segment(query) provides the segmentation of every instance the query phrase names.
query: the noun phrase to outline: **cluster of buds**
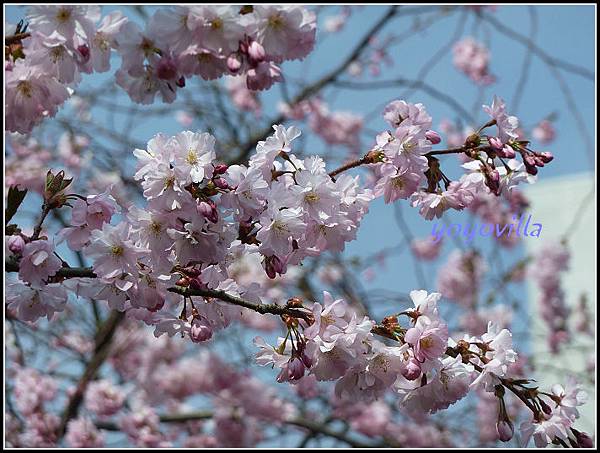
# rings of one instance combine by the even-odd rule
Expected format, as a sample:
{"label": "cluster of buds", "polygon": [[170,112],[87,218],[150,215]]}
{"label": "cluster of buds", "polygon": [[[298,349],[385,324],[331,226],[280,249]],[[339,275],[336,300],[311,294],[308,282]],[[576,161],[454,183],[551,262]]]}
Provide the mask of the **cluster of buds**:
{"label": "cluster of buds", "polygon": [[527,172],[532,175],[537,175],[537,167],[544,167],[548,163],[552,161],[554,157],[551,152],[542,152],[532,151],[525,147],[529,142],[518,142],[518,149],[521,154]]}
{"label": "cluster of buds", "polygon": [[231,53],[227,60],[227,68],[234,74],[238,73],[242,68],[245,62],[248,68],[256,68],[259,64],[265,60],[266,54],[264,47],[254,39],[253,41],[250,37],[246,37],[243,41],[240,41],[238,51]]}

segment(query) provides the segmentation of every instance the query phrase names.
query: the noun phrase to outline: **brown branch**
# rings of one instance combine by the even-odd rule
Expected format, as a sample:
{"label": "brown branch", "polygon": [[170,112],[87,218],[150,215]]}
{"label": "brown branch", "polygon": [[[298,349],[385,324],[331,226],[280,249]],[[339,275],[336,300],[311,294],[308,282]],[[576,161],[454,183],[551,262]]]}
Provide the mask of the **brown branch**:
{"label": "brown branch", "polygon": [[[228,294],[222,290],[204,289],[195,289],[179,286],[168,288],[168,291],[179,294],[185,297],[201,296],[202,297],[218,299],[228,303],[250,309],[261,314],[270,314],[282,316],[288,316],[308,320],[310,316],[309,312],[299,309],[289,308],[275,304],[258,304],[250,302],[239,297]],[[97,276],[91,267],[62,267],[55,275],[55,277],[66,278],[96,278]],[[18,272],[19,268],[18,263],[11,259],[5,260],[5,272]]]}
{"label": "brown branch", "polygon": [[482,12],[478,12],[479,16],[493,26],[497,31],[527,47],[529,51],[530,51],[536,55],[543,61],[549,65],[557,67],[585,78],[591,81],[595,80],[595,72],[584,67],[553,57],[548,54],[534,43],[527,37],[508,27],[492,15]]}
{"label": "brown branch", "polygon": [[199,296],[207,298],[214,298],[235,305],[250,309],[261,314],[270,314],[282,316],[289,316],[302,319],[309,320],[311,316],[310,312],[299,309],[289,308],[275,304],[259,304],[253,303],[239,297],[228,294],[222,290],[204,289],[195,289],[177,286],[168,289],[168,291],[179,294],[185,297]]}
{"label": "brown branch", "polygon": [[5,37],[5,46],[9,46],[17,43],[24,39],[25,39],[31,36],[31,33],[27,32],[23,32],[25,33],[19,33]]}
{"label": "brown branch", "polygon": [[42,213],[39,220],[38,221],[33,230],[33,233],[31,237],[31,241],[34,241],[38,239],[41,233],[44,221],[51,210],[51,208],[47,202],[44,202],[42,209]]}
{"label": "brown branch", "polygon": [[93,355],[80,378],[75,391],[70,397],[66,407],[62,415],[60,424],[58,430],[58,436],[61,437],[65,434],[67,425],[69,421],[77,416],[79,408],[82,402],[88,385],[107,358],[109,353],[113,338],[118,326],[124,318],[124,312],[113,311],[109,317],[97,332],[95,340],[95,349]]}

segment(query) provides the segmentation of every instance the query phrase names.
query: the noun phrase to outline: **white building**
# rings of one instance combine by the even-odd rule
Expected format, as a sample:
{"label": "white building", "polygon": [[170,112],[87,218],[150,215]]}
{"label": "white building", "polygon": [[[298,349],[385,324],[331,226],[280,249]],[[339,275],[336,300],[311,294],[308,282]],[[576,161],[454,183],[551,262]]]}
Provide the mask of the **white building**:
{"label": "white building", "polygon": [[[542,179],[537,183],[526,188],[525,193],[531,201],[530,213],[535,222],[544,225],[539,240],[523,240],[528,253],[535,253],[545,241],[561,239],[566,233],[568,238],[568,246],[571,253],[570,268],[562,277],[562,285],[566,295],[566,302],[571,307],[575,306],[582,294],[586,294],[593,328],[595,329],[596,283],[596,220],[594,175],[590,173],[583,173],[552,179]],[[532,280],[528,285],[528,295],[531,302],[530,313],[534,321],[531,333],[531,350],[535,357],[536,370],[535,374],[541,388],[547,388],[554,383],[563,383],[566,374],[574,374],[582,383],[588,395],[588,403],[583,407],[581,420],[575,425],[591,434],[595,434],[596,397],[595,392],[595,367],[590,373],[588,364],[595,355],[595,338],[575,333],[573,343],[563,348],[558,355],[549,354],[549,349],[546,342],[547,332],[545,325],[536,314],[538,309],[537,303],[539,292]]]}

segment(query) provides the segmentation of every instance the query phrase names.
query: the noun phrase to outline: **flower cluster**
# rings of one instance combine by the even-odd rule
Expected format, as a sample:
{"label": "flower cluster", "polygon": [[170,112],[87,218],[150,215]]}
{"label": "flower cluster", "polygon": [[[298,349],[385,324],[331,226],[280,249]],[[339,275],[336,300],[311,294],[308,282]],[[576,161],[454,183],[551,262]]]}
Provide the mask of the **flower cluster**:
{"label": "flower cluster", "polygon": [[299,102],[293,105],[289,105],[284,103],[280,104],[279,109],[286,118],[296,120],[303,120],[307,119],[308,124],[314,133],[318,135],[324,142],[330,145],[340,145],[348,147],[353,154],[360,153],[360,137],[363,127],[363,118],[351,112],[341,111],[332,111],[324,101],[316,97]]}
{"label": "flower cluster", "polygon": [[538,304],[541,317],[548,327],[548,345],[552,351],[557,352],[561,345],[569,341],[570,337],[568,322],[570,311],[566,304],[564,292],[561,286],[561,274],[568,269],[570,254],[565,244],[557,243],[547,243],[535,254],[533,266],[529,269],[531,276],[537,284],[539,288]]}
{"label": "flower cluster", "polygon": [[[419,208],[420,213],[427,221],[440,216],[449,209],[462,210],[470,206],[485,194],[501,195],[510,199],[512,190],[521,182],[531,183],[538,170],[553,159],[552,153],[532,151],[528,147],[529,142],[518,140],[518,119],[508,114],[503,100],[495,95],[491,106],[483,105],[484,109],[492,119],[466,138],[461,147],[438,151],[432,150],[432,145],[440,143],[441,138],[438,133],[430,129],[432,121],[422,104],[411,104],[404,101],[394,101],[385,108],[384,117],[395,130],[379,134],[372,152],[376,154],[374,195],[383,196],[386,203],[401,199],[411,199],[412,205]],[[442,171],[439,159],[435,156],[449,153],[460,154],[467,159],[463,166],[466,171],[457,181],[450,180]],[[481,132],[492,125],[497,127],[496,135],[486,135]],[[516,159],[517,154],[521,155],[522,163]],[[428,187],[421,187],[425,182]]]}
{"label": "flower cluster", "polygon": [[[6,118],[6,126],[9,131],[28,133],[45,118],[54,116],[59,108],[72,93],[74,87],[80,82],[82,73],[105,72],[110,69],[110,53],[116,46],[116,36],[127,19],[119,12],[114,12],[104,16],[99,24],[101,17],[100,6],[59,5],[47,5],[45,6],[31,6],[28,11],[29,31],[26,36],[10,47],[5,64],[6,88],[5,108],[7,113]],[[14,29],[15,35],[24,34],[20,24]]]}
{"label": "flower cluster", "polygon": [[45,118],[54,116],[61,105],[71,96],[83,73],[109,71],[111,51],[116,50],[123,60],[115,75],[117,84],[125,89],[134,102],[150,105],[158,94],[164,102],[173,102],[178,88],[185,86],[186,79],[195,75],[210,81],[225,75],[241,75],[249,90],[264,90],[282,79],[280,64],[287,60],[303,59],[312,49],[315,41],[316,19],[315,14],[300,6],[181,6],[158,9],[148,21],[143,31],[135,22],[130,21],[117,10],[101,18],[100,6],[48,5],[30,7],[27,14],[28,26],[20,24],[13,28],[14,41],[9,46],[5,55],[7,130],[28,133]]}
{"label": "flower cluster", "polygon": [[247,7],[207,6],[180,6],[157,10],[149,20],[144,30],[131,21],[124,27],[118,38],[118,51],[122,58],[121,68],[116,73],[117,83],[126,90],[135,103],[150,104],[158,94],[164,102],[173,102],[178,88],[185,86],[187,78],[197,75],[206,80],[212,80],[225,75],[244,75],[247,88],[251,90],[264,90],[282,79],[280,64],[284,61],[304,58],[312,49],[315,41],[316,19],[314,14],[300,6],[256,6]]}
{"label": "flower cluster", "polygon": [[462,72],[478,84],[487,85],[495,82],[495,77],[489,73],[490,54],[488,49],[482,44],[476,41],[472,37],[467,37],[456,43],[453,47],[453,62],[457,69]]}
{"label": "flower cluster", "polygon": [[[291,382],[300,396],[319,393],[317,381],[335,382],[335,398],[342,403],[353,400],[369,407],[393,393],[403,411],[415,417],[436,413],[464,398],[470,390],[492,394],[501,402],[496,431],[501,441],[512,438],[512,422],[504,407],[504,389],[516,394],[534,414],[531,423],[522,427],[526,437],[531,430],[536,441],[585,444],[585,435],[571,428],[578,411],[548,410],[545,394],[526,386],[530,381],[515,378],[511,370],[517,362],[510,331],[501,323],[486,323],[484,315],[498,317],[494,312],[475,312],[478,283],[485,269],[480,257],[473,253],[452,255],[437,284],[444,294],[477,314],[474,331],[454,340],[437,306],[442,294],[411,291],[412,306],[377,323],[355,307],[326,293],[322,302],[306,307],[300,297],[289,298],[286,305],[266,304],[267,299],[283,299],[285,286],[273,287],[268,280],[285,283],[304,260],[327,251],[340,253],[355,236],[373,198],[383,195],[386,202],[409,198],[428,220],[452,207],[459,210],[468,207],[483,217],[500,194],[508,204],[507,212],[518,212],[527,203],[513,187],[531,179],[531,166],[538,167],[551,156],[529,150],[526,143],[517,139],[518,120],[506,113],[499,97],[486,110],[493,118],[456,149],[440,151],[466,155],[465,172],[458,181],[450,181],[443,173],[432,146],[441,142],[423,105],[398,100],[387,105],[383,116],[395,130],[380,133],[374,147],[362,158],[329,172],[321,156],[299,157],[293,152],[301,130],[276,124],[272,135],[259,142],[247,165],[224,165],[217,160],[216,139],[208,133],[185,131],[170,137],[159,133],[142,149],[133,150],[138,163],[134,177],[141,187],[145,206],[128,205],[116,223],[111,223],[121,209],[110,188],[96,195],[64,194],[72,180],[49,171],[42,192],[44,214],[30,236],[13,225],[14,234],[7,239],[10,263],[20,276],[7,287],[8,314],[28,323],[64,310],[69,296],[105,302],[111,309],[126,312],[127,322],[141,321],[154,328],[154,336],[168,342],[176,333],[194,343],[205,342],[235,321],[270,332],[275,326],[257,319],[258,313],[279,314],[288,331],[273,347],[257,336],[257,363],[278,368],[277,382]],[[267,391],[262,401],[256,398],[261,383],[235,376],[235,371],[221,364],[214,367],[227,376],[202,376],[174,386],[152,380],[141,384],[148,391],[160,388],[184,397],[200,390],[215,395],[215,437],[191,439],[191,445],[249,445],[261,441],[255,426],[261,421],[283,423],[293,415],[293,409]],[[89,385],[83,399],[87,414],[74,419],[65,427],[70,446],[102,446],[102,437],[91,420],[107,418],[126,408],[124,390],[103,379]],[[136,446],[169,446],[169,439],[160,429],[160,417],[146,404],[136,403],[118,424]],[[44,218],[51,210],[65,206],[71,208],[71,219],[57,237],[93,263],[90,269],[70,269],[41,230]],[[136,359],[121,351],[113,360],[119,375],[136,375]],[[366,164],[375,177],[368,187],[344,171]],[[437,257],[440,246],[413,242],[413,253],[428,260]],[[388,433],[389,425],[372,426],[359,418],[353,421],[364,430]],[[496,136],[483,135],[482,130],[496,125]],[[557,389],[554,401],[571,401]],[[52,443],[48,434],[30,444]],[[336,281],[335,268],[325,278]],[[562,429],[544,427],[548,420]],[[514,159],[519,152],[526,164]],[[194,369],[180,371],[186,377]],[[249,419],[241,426],[241,415]],[[497,158],[503,169],[494,166]]]}
{"label": "flower cluster", "polygon": [[[569,439],[582,445],[584,434],[572,429],[573,422],[579,415],[576,407],[584,402],[584,393],[570,380],[568,391],[556,385],[550,398],[557,403],[553,412],[545,401],[547,394],[527,387],[528,380],[516,379],[511,372],[517,360],[510,331],[489,322],[486,331],[477,337],[467,335],[456,341],[449,336],[448,325],[440,315],[437,304],[442,294],[420,290],[409,293],[414,306],[399,314],[386,317],[379,326],[366,316],[361,316],[342,299],[335,300],[326,292],[322,303],[313,303],[306,319],[288,323],[288,332],[285,338],[280,338],[276,346],[270,346],[259,336],[254,341],[260,350],[256,355],[257,363],[279,369],[277,380],[299,385],[304,380],[313,377],[320,381],[335,381],[335,396],[342,401],[369,405],[381,400],[388,391],[395,392],[402,410],[415,417],[436,413],[447,408],[463,398],[472,390],[490,393],[500,401],[497,429],[499,438],[505,442],[513,437],[512,423],[505,409],[504,396],[505,388],[516,394],[532,412],[534,419],[521,427],[526,443],[533,432],[538,446]],[[378,340],[376,334],[391,339],[394,344],[390,346]],[[406,316],[409,326],[403,326],[399,321],[399,316]],[[552,428],[543,425],[552,419]]]}

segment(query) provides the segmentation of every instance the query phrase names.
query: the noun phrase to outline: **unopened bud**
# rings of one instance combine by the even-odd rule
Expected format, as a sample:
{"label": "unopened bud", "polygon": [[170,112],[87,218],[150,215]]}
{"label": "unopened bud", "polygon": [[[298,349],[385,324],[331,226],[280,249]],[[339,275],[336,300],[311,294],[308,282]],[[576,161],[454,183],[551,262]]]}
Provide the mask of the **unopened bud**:
{"label": "unopened bud", "polygon": [[214,167],[214,173],[217,174],[224,174],[228,169],[228,165],[224,164],[219,164]]}
{"label": "unopened bud", "polygon": [[264,47],[256,41],[252,41],[248,47],[247,51],[250,59],[255,63],[259,63],[264,61],[266,55]]}
{"label": "unopened bud", "polygon": [[534,165],[532,166],[525,164],[526,170],[527,173],[532,175],[536,175],[538,173],[538,169]]}
{"label": "unopened bud", "polygon": [[516,153],[513,148],[509,145],[505,145],[502,149],[502,157],[504,157],[510,159],[515,158],[516,154]]}
{"label": "unopened bud", "polygon": [[237,73],[240,69],[242,65],[242,62],[240,58],[237,53],[233,53],[228,57],[227,62],[227,67],[231,73]]}
{"label": "unopened bud", "polygon": [[501,140],[497,137],[489,137],[488,140],[491,148],[495,150],[496,151],[501,151],[504,147],[504,145]]}
{"label": "unopened bud", "polygon": [[190,332],[190,337],[193,342],[197,343],[209,340],[213,334],[212,329],[207,325],[194,322],[191,327]]}
{"label": "unopened bud", "polygon": [[273,256],[265,258],[264,265],[266,273],[269,278],[274,279],[277,274],[283,274],[285,270],[285,266],[282,262],[277,256],[273,255]]}
{"label": "unopened bud", "polygon": [[212,208],[207,202],[203,201],[201,201],[197,206],[197,212],[205,217],[206,217],[210,216],[212,212]]}
{"label": "unopened bud", "polygon": [[529,154],[523,154],[523,161],[526,166],[535,166],[535,157]]}
{"label": "unopened bud", "polygon": [[425,135],[426,135],[426,138],[433,144],[439,144],[441,141],[441,136],[436,132],[432,130],[428,130]]}
{"label": "unopened bud", "polygon": [[85,44],[77,47],[77,51],[78,51],[81,57],[84,64],[88,62],[90,58],[91,53],[90,52],[90,48],[86,45]]}
{"label": "unopened bud", "polygon": [[552,161],[554,158],[553,154],[550,152],[543,152],[539,153],[539,155],[540,159],[541,158],[544,163],[548,163]]}
{"label": "unopened bud", "polygon": [[197,206],[197,212],[213,223],[216,223],[218,220],[218,212],[214,203],[205,201],[201,201]]}
{"label": "unopened bud", "polygon": [[535,165],[538,167],[544,167],[545,165],[544,161],[541,158],[537,156],[535,156],[534,159]]}
{"label": "unopened bud", "polygon": [[8,238],[8,248],[13,254],[18,255],[22,254],[23,250],[25,246],[25,242],[23,238],[19,235],[13,235]]}
{"label": "unopened bud", "polygon": [[512,423],[508,420],[499,420],[496,425],[496,428],[498,435],[499,440],[503,442],[507,442],[511,440],[514,434],[514,428]]}
{"label": "unopened bud", "polygon": [[402,375],[408,380],[414,380],[418,379],[421,374],[421,368],[419,362],[415,358],[411,358],[408,363],[405,369],[403,370]]}
{"label": "unopened bud", "polygon": [[224,190],[229,188],[229,186],[226,180],[222,178],[217,178],[213,180],[216,186],[219,188]]}

